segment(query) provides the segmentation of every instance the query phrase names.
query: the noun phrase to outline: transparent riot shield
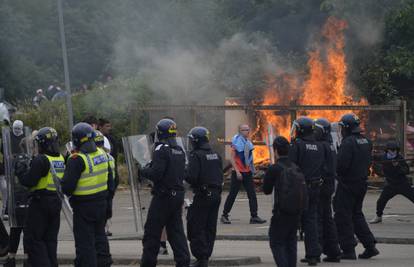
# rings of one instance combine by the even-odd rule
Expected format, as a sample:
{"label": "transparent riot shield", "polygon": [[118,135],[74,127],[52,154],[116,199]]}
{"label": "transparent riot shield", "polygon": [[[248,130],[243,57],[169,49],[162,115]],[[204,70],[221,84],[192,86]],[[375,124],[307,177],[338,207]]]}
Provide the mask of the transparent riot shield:
{"label": "transparent riot shield", "polygon": [[28,145],[31,139],[31,133],[29,128],[26,128],[23,136],[12,136],[13,134],[8,126],[2,129],[3,152],[5,172],[5,175],[7,183],[8,201],[7,202],[9,218],[9,223],[11,227],[23,227],[25,223],[27,213],[29,190],[25,187],[21,185],[15,174],[15,166],[19,161],[19,164],[23,164],[29,168],[32,155],[32,149]]}
{"label": "transparent riot shield", "polygon": [[[50,170],[52,175],[54,184],[56,188],[56,191],[58,196],[62,202],[62,211],[67,222],[71,230],[73,229],[73,211],[70,205],[68,197],[63,193],[61,184],[61,180],[58,178],[57,173],[55,168],[55,164],[58,164],[54,162],[50,166]],[[70,232],[73,233],[73,231]]]}
{"label": "transparent riot shield", "polygon": [[130,188],[131,192],[132,207],[134,219],[135,228],[138,233],[143,233],[145,219],[149,203],[149,194],[143,190],[149,187],[148,181],[138,178],[139,176],[138,166],[143,167],[151,162],[152,155],[151,142],[148,135],[136,135],[122,138],[126,162],[128,170]]}
{"label": "transparent riot shield", "polygon": [[181,147],[185,153],[186,162],[186,166],[188,163],[188,140],[184,139],[186,138],[180,137],[176,137],[176,139],[177,145]]}
{"label": "transparent riot shield", "polygon": [[14,178],[13,165],[13,160],[11,150],[10,132],[10,128],[6,127],[2,127],[2,132],[3,157],[5,177],[7,184],[7,209],[9,217],[9,222],[10,226],[16,225],[16,220],[14,204],[15,203],[14,198],[14,187],[15,183],[13,182]]}
{"label": "transparent riot shield", "polygon": [[341,129],[341,128],[339,124],[335,122],[336,123],[331,123],[331,133],[333,145],[336,153],[340,145],[342,140]]}

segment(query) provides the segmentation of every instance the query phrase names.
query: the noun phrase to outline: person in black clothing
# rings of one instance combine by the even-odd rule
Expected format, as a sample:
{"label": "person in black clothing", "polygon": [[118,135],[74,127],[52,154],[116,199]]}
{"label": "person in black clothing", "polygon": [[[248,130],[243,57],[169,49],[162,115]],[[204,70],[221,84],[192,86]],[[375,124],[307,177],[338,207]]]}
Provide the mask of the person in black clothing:
{"label": "person in black clothing", "polygon": [[140,170],[140,175],[150,180],[154,183],[152,194],[153,196],[149,208],[146,222],[144,226],[143,251],[141,262],[141,267],[149,267],[156,266],[157,262],[157,258],[160,246],[160,240],[162,229],[166,227],[168,239],[174,253],[174,258],[177,266],[188,267],[190,262],[190,257],[182,220],[182,208],[184,201],[184,194],[183,179],[185,175],[185,154],[183,150],[176,142],[176,124],[173,120],[167,119],[162,119],[157,123],[156,132],[158,141],[155,145],[152,162],[147,166]]}
{"label": "person in black clothing", "polygon": [[365,217],[362,211],[363,202],[367,189],[367,181],[371,160],[372,144],[370,140],[361,134],[362,130],[359,126],[360,122],[359,118],[354,114],[345,114],[339,123],[341,127],[341,132],[343,139],[338,152],[337,168],[338,180],[338,186],[335,194],[333,207],[335,213],[334,217],[337,227],[340,246],[343,252],[342,259],[356,260],[355,248],[357,244],[355,234],[366,250],[358,257],[362,259],[367,259],[379,254],[379,251],[375,248],[376,241],[366,222]]}
{"label": "person in black clothing", "polygon": [[377,202],[377,206],[376,217],[369,222],[373,224],[382,222],[382,218],[383,212],[388,201],[398,194],[402,195],[414,203],[414,189],[412,188],[406,175],[409,173],[409,167],[404,158],[399,152],[400,149],[398,143],[395,141],[389,141],[386,145],[386,150],[384,156],[382,160],[384,161],[382,165],[384,175],[386,179],[386,183],[380,196]]}
{"label": "person in black clothing", "polygon": [[72,138],[76,151],[68,158],[66,167],[62,181],[62,190],[66,195],[70,196],[70,201],[73,211],[73,228],[76,252],[75,267],[104,267],[111,266],[112,262],[108,241],[105,231],[105,226],[107,215],[107,202],[108,196],[114,189],[112,173],[107,157],[103,151],[97,149],[94,141],[95,133],[93,128],[88,123],[77,123],[72,130]]}
{"label": "person in black clothing", "polygon": [[58,133],[52,128],[46,127],[39,130],[35,138],[39,146],[39,154],[33,159],[29,170],[27,170],[25,165],[16,164],[16,174],[18,175],[20,183],[30,189],[30,197],[27,219],[30,223],[26,224],[25,230],[24,241],[26,245],[28,256],[28,260],[32,267],[58,267],[57,254],[57,238],[60,226],[60,219],[61,201],[56,193],[56,187],[53,178],[51,169],[52,163],[55,172],[58,178],[62,178],[64,170],[64,159],[59,152]]}
{"label": "person in black clothing", "polygon": [[304,175],[307,183],[309,202],[308,209],[304,211],[302,219],[302,225],[305,235],[305,258],[301,262],[306,262],[311,266],[315,266],[320,260],[321,250],[319,242],[318,217],[318,207],[320,192],[322,181],[322,172],[325,167],[331,176],[332,166],[327,166],[328,161],[326,148],[319,142],[315,141],[314,134],[314,121],[306,117],[302,117],[293,122],[292,133],[295,137],[291,145],[289,152],[289,159],[298,166]]}
{"label": "person in black clothing", "polygon": [[333,219],[332,210],[332,197],[335,190],[335,179],[336,151],[332,141],[331,130],[331,125],[329,121],[323,118],[320,118],[315,121],[315,139],[325,146],[325,151],[328,151],[327,158],[328,164],[325,166],[332,166],[332,171],[328,171],[325,167],[322,172],[323,182],[320,193],[318,213],[319,221],[319,238],[323,253],[327,256],[322,260],[326,262],[340,262],[341,253],[337,233],[336,225]]}
{"label": "person in black clothing", "polygon": [[[25,227],[27,214],[28,200],[29,193],[26,187],[21,185],[17,178],[15,178],[14,185],[14,203],[15,225],[10,227],[9,240],[9,258],[6,266],[11,267],[15,266],[15,259],[18,248],[20,243],[21,235],[25,236]],[[12,130],[10,134],[10,141],[11,151],[13,158],[13,164],[17,161],[18,157],[26,153],[25,146],[23,143],[25,137],[24,132],[24,126],[23,122],[19,120],[15,120],[12,125]],[[23,238],[23,248],[25,255],[27,252],[27,248],[25,238]],[[10,211],[10,208],[7,202],[7,210]],[[24,262],[26,267],[27,262]]]}
{"label": "person in black clothing", "polygon": [[98,121],[98,128],[101,133],[107,138],[110,144],[111,149],[109,152],[111,156],[115,159],[115,172],[114,176],[115,180],[115,191],[118,186],[119,182],[119,179],[117,167],[117,159],[119,152],[119,144],[113,135],[111,134],[112,130],[112,125],[110,121],[106,119],[102,118],[101,117]]}
{"label": "person in black clothing", "polygon": [[280,267],[295,267],[297,262],[297,236],[296,234],[301,214],[287,214],[280,211],[278,204],[278,198],[277,194],[283,169],[294,165],[288,158],[289,146],[289,142],[282,136],[274,138],[273,146],[276,164],[270,166],[265,175],[263,183],[263,192],[268,195],[275,189],[273,213],[271,220],[269,231],[269,236],[270,246],[276,265]]}
{"label": "person in black clothing", "polygon": [[0,264],[3,264],[7,262],[8,254],[9,236],[7,231],[4,225],[2,220],[0,218]]}
{"label": "person in black clothing", "polygon": [[209,133],[207,129],[203,127],[196,127],[191,129],[188,135],[193,148],[190,153],[188,169],[186,180],[192,187],[194,194],[193,202],[188,209],[187,218],[187,236],[190,243],[191,252],[197,260],[193,266],[196,267],[204,267],[208,266],[208,260],[211,256],[213,251],[216,234],[218,214],[221,200],[223,177],[222,160],[218,153],[212,150],[209,143]]}

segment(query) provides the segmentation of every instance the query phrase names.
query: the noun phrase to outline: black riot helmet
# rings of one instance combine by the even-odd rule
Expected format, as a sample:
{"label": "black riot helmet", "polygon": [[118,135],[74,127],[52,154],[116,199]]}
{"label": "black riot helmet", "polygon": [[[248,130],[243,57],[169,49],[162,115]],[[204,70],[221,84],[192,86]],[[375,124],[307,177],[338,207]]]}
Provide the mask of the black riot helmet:
{"label": "black riot helmet", "polygon": [[313,134],[314,125],[314,121],[311,119],[307,117],[300,117],[300,118],[294,121],[292,127],[291,132],[291,136],[294,140],[297,137],[301,137],[311,135]]}
{"label": "black riot helmet", "polygon": [[199,126],[198,126],[191,129],[187,136],[188,136],[190,140],[193,147],[193,148],[197,148],[209,142],[209,132],[207,128]]}
{"label": "black riot helmet", "polygon": [[315,136],[317,140],[324,140],[328,141],[330,136],[331,130],[331,125],[329,121],[327,119],[323,118],[319,118],[315,120]]}
{"label": "black riot helmet", "polygon": [[362,133],[362,129],[360,127],[360,121],[359,117],[356,114],[350,113],[347,114],[343,115],[340,121],[339,120],[339,124],[341,127],[342,135],[345,136],[352,134]]}
{"label": "black riot helmet", "polygon": [[59,148],[58,135],[55,129],[50,127],[44,127],[39,130],[34,138],[38,145],[41,153],[59,154]]}
{"label": "black riot helmet", "polygon": [[400,149],[399,143],[397,141],[393,140],[389,141],[386,144],[386,151],[392,150],[399,151]]}
{"label": "black riot helmet", "polygon": [[162,140],[166,140],[170,138],[176,137],[177,133],[177,128],[176,124],[173,120],[169,119],[162,119],[157,123],[156,128],[157,139],[161,141]]}
{"label": "black riot helmet", "polygon": [[82,122],[75,125],[72,130],[72,139],[74,146],[78,149],[80,149],[83,145],[88,144],[92,144],[88,147],[91,148],[86,150],[89,150],[84,152],[91,152],[96,150],[96,147],[94,142],[95,134],[94,130],[91,125],[87,123]]}

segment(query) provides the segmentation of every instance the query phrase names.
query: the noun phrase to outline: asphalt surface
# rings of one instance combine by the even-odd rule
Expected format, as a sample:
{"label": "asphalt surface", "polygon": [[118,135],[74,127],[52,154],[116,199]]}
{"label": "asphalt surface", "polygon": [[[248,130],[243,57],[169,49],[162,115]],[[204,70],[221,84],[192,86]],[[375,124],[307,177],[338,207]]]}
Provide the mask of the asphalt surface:
{"label": "asphalt surface", "polygon": [[[371,260],[343,261],[339,266],[413,266],[414,256],[413,257],[414,246],[405,244],[414,244],[414,204],[403,197],[397,196],[388,203],[383,219],[383,223],[370,226],[374,234],[380,242],[386,241],[394,244],[378,244],[381,255]],[[275,266],[266,240],[269,223],[261,225],[249,225],[249,214],[248,201],[244,192],[240,192],[231,213],[232,225],[218,224],[218,239],[213,256],[215,260],[232,259],[239,257],[260,257],[262,263],[249,266]],[[110,242],[113,258],[123,260],[117,262],[122,263],[129,259],[131,261],[126,265],[119,264],[115,266],[136,266],[142,251],[141,241],[137,239],[142,235],[142,227],[140,222],[136,232],[130,194],[128,190],[124,189],[119,191],[114,201],[114,215],[110,229],[113,234]],[[59,235],[59,247],[58,252],[67,264],[74,253],[74,244],[72,235],[67,224],[62,217],[61,229]],[[258,193],[259,215],[265,219],[269,220],[271,216],[271,197]],[[380,192],[372,191],[367,194],[364,204],[364,210],[368,220],[375,216],[375,204]],[[149,191],[141,193],[141,208],[144,222],[149,200]],[[298,259],[304,255],[303,242],[298,242]],[[162,256],[163,264],[172,264],[172,256]],[[338,264],[328,264],[322,263],[321,266],[338,266]],[[223,193],[223,204],[227,193]],[[358,247],[358,252],[362,252],[362,248]],[[299,263],[298,266],[307,266]],[[59,265],[63,267],[72,265]]]}

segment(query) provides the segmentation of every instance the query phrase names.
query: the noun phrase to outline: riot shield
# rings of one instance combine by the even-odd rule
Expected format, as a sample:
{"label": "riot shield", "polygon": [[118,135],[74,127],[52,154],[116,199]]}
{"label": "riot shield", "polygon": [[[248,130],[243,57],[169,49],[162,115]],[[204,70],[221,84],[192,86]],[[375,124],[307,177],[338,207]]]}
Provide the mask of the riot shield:
{"label": "riot shield", "polygon": [[138,166],[143,167],[151,162],[152,155],[150,139],[148,135],[137,135],[133,136],[123,137],[122,139],[125,155],[126,164],[127,164],[131,194],[132,207],[136,232],[137,231],[143,233],[147,207],[149,206],[149,196],[146,196],[143,189],[149,185],[143,179],[139,179]]}
{"label": "riot shield", "polygon": [[336,123],[331,123],[331,133],[333,145],[336,153],[340,145],[342,140],[341,129],[341,128],[338,123],[334,122]]}
{"label": "riot shield", "polygon": [[63,193],[61,184],[61,180],[58,178],[55,167],[54,162],[52,163],[54,164],[50,164],[50,169],[53,179],[54,184],[56,188],[56,191],[58,196],[62,202],[62,211],[67,222],[71,230],[73,229],[73,211],[70,205],[68,197]]}
{"label": "riot shield", "polygon": [[[8,200],[7,202],[10,227],[23,227],[25,223],[27,211],[28,203],[29,190],[20,184],[19,181],[14,172],[15,166],[18,161],[25,164],[26,166],[30,166],[31,156],[31,149],[27,146],[28,142],[25,140],[30,140],[31,136],[26,135],[19,137],[14,136],[12,140],[10,128],[4,127],[2,130],[3,152],[5,175],[7,183]],[[25,134],[30,133],[30,129],[26,129]]]}
{"label": "riot shield", "polygon": [[185,154],[186,164],[187,166],[188,162],[188,137],[186,141],[183,137],[176,137],[176,141],[178,145],[182,148]]}

